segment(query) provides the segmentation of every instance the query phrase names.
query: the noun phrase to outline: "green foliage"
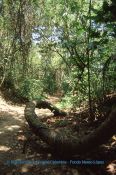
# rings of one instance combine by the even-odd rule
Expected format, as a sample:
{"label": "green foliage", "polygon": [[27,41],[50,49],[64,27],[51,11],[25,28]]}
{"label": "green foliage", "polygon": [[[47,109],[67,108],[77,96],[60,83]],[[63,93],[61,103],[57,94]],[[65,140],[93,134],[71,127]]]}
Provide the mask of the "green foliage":
{"label": "green foliage", "polygon": [[19,91],[20,91],[21,96],[25,97],[29,99],[40,99],[43,93],[43,86],[41,81],[40,80],[32,79],[25,79],[22,83],[22,84]]}
{"label": "green foliage", "polygon": [[21,4],[19,0],[15,2],[5,0],[2,4],[2,10],[0,18],[1,35],[0,46],[0,53],[1,57],[0,64],[1,69],[0,74],[1,86],[7,80],[12,81],[12,87],[17,90],[18,90],[20,95],[29,99],[40,98],[45,93],[52,95],[56,93],[63,94],[62,101],[59,105],[64,108],[69,107],[69,108],[81,106],[81,104],[86,104],[90,100],[101,98],[108,93],[114,92],[116,88],[115,82],[116,72],[115,60],[116,40],[115,42],[116,31],[116,27],[114,13],[115,2],[106,0],[105,1],[97,0],[93,1],[83,0],[50,0],[44,1],[28,0]]}
{"label": "green foliage", "polygon": [[53,72],[51,72],[47,73],[48,74],[44,77],[43,81],[44,87],[44,91],[50,94],[54,94],[57,90],[57,85],[56,80],[54,74],[51,73]]}
{"label": "green foliage", "polygon": [[64,96],[66,97],[62,98],[62,101],[56,104],[57,107],[62,109],[66,109],[67,108],[71,109],[73,106],[71,95],[70,93],[66,95]]}

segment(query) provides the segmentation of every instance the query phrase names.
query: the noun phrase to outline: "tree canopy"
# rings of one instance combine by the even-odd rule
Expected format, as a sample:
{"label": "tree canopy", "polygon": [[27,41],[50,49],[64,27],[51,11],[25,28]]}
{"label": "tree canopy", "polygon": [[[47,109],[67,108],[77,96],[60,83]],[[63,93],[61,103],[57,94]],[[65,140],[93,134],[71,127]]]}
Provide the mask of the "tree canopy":
{"label": "tree canopy", "polygon": [[116,3],[114,0],[108,1],[110,0],[69,0],[45,0],[15,0],[17,1],[9,0],[0,1],[0,25],[1,29],[0,33],[1,37],[0,42],[0,52],[1,56],[0,71],[0,84],[1,88],[7,88],[9,92],[13,91],[19,96],[29,98],[27,99],[40,98],[46,94],[55,94],[60,93],[63,97],[62,99],[63,105],[76,107],[89,102],[90,110],[91,111],[93,101],[105,98],[106,94],[114,92],[116,88],[116,56],[115,52],[116,46],[116,42],[115,38],[116,34],[116,25],[115,12]]}

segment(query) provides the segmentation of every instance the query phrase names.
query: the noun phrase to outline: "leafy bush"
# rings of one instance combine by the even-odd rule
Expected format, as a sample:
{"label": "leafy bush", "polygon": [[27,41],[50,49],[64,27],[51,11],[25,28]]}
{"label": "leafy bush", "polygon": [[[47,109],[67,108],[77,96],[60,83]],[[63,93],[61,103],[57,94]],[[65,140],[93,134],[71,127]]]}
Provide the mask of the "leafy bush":
{"label": "leafy bush", "polygon": [[43,85],[41,81],[40,80],[32,79],[25,79],[22,84],[20,90],[21,95],[29,99],[34,99],[37,98],[35,99],[39,98],[40,99],[43,93]]}

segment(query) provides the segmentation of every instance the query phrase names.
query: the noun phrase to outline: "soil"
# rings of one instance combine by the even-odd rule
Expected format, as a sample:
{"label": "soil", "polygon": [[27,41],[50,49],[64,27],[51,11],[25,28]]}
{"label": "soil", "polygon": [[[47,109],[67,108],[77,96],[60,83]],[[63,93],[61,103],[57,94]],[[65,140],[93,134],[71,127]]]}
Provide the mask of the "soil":
{"label": "soil", "polygon": [[[102,166],[77,166],[79,165],[74,166],[72,165],[70,166],[63,164],[48,165],[41,162],[41,164],[36,164],[35,166],[35,161],[49,160],[53,159],[52,155],[49,153],[35,152],[37,151],[32,148],[33,143],[36,138],[32,133],[29,128],[25,120],[24,115],[24,111],[25,105],[15,105],[10,102],[6,102],[0,95],[0,175],[23,175],[21,174],[30,175],[36,175],[34,174],[43,175],[65,175],[63,174],[70,175],[103,175],[105,173],[111,175],[115,174],[115,160],[114,160],[108,164],[101,167]],[[43,112],[47,116],[52,116],[52,115],[49,110],[43,109],[45,110],[39,110],[39,114],[43,117]],[[60,100],[56,97],[50,97],[50,102],[54,104]],[[25,143],[28,143],[26,149],[24,152],[24,147]],[[27,140],[27,138],[29,140],[29,144]],[[28,162],[31,161],[31,163]]]}

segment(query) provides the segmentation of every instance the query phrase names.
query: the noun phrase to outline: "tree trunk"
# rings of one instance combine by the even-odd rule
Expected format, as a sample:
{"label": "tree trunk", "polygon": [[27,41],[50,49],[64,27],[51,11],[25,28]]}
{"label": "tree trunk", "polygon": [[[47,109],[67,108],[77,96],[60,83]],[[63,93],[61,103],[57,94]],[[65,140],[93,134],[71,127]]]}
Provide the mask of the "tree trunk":
{"label": "tree trunk", "polygon": [[[78,155],[83,154],[89,152],[100,145],[106,143],[116,132],[116,108],[113,110],[112,111],[107,119],[102,123],[100,127],[99,127],[94,131],[88,135],[83,138],[79,139],[78,140],[78,136],[76,137],[69,136],[65,135],[65,133],[51,129],[50,129],[44,124],[40,121],[39,116],[38,117],[35,113],[35,108],[38,107],[44,107],[42,108],[48,107],[49,109],[53,109],[53,107],[49,106],[49,103],[44,102],[32,101],[27,104],[25,110],[25,117],[29,125],[34,133],[38,136],[45,142],[50,146],[52,147],[54,152],[58,153],[58,155]],[[54,112],[55,114],[55,109]]]}

